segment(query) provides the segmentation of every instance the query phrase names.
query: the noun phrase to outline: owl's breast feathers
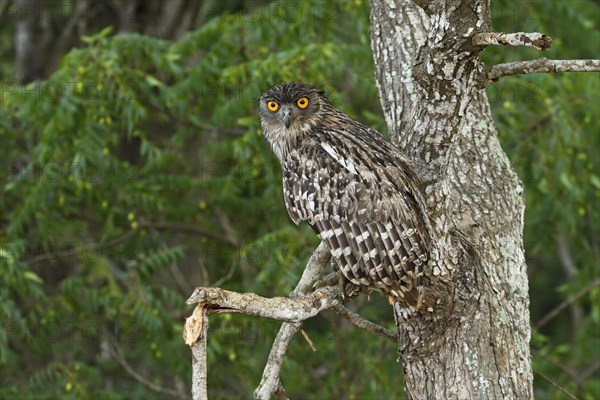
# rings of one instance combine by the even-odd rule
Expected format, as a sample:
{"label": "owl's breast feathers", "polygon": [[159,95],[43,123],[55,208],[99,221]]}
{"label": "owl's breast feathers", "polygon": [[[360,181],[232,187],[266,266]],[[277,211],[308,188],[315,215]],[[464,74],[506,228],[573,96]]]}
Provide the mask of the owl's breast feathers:
{"label": "owl's breast feathers", "polygon": [[343,124],[339,124],[333,128],[318,125],[282,160],[284,196],[289,215],[296,224],[305,219],[321,239],[327,242],[336,261],[345,277],[355,284],[372,287],[387,295],[396,297],[408,306],[418,307],[420,278],[428,257],[429,239],[428,224],[424,211],[424,205],[411,166],[395,146],[386,141],[376,132],[348,118]]}

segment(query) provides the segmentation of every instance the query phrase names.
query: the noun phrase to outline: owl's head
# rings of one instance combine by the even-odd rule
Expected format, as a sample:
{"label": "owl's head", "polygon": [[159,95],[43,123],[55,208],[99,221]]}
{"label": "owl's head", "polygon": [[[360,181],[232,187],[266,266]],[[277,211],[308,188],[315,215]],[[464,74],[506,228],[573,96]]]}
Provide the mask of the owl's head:
{"label": "owl's head", "polygon": [[297,132],[305,132],[312,128],[319,120],[322,108],[328,103],[323,90],[316,89],[306,84],[305,83],[285,83],[274,86],[261,96],[260,101],[260,114],[261,124],[267,140],[271,141],[270,134],[275,133],[280,135],[293,134]]}

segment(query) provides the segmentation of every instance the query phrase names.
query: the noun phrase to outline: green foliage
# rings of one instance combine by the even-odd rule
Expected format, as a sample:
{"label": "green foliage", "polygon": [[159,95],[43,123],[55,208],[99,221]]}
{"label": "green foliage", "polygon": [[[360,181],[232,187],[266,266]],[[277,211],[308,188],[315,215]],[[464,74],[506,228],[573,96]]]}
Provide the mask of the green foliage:
{"label": "green foliage", "polygon": [[[3,82],[0,128],[1,185],[0,265],[1,269],[0,354],[1,398],[171,398],[166,393],[157,393],[128,373],[125,362],[153,384],[169,389],[190,384],[189,352],[181,340],[181,324],[188,313],[184,301],[194,286],[220,285],[233,290],[253,291],[265,295],[286,295],[293,287],[317,240],[307,226],[294,227],[282,203],[279,165],[261,136],[256,110],[258,97],[266,88],[283,81],[305,81],[325,88],[337,107],[385,132],[374,80],[368,28],[368,5],[363,1],[333,2],[269,3],[244,14],[224,12],[173,43],[135,34],[112,36],[110,29],[82,39],[86,47],[70,50],[50,79],[22,86]],[[503,146],[527,187],[526,248],[529,259],[533,323],[561,301],[587,285],[597,274],[600,181],[598,119],[598,80],[581,73],[510,78],[488,89]],[[281,376],[291,397],[370,398],[402,397],[394,345],[366,335],[327,313],[308,322],[304,328],[320,350],[313,354],[301,338],[293,342]],[[236,315],[211,318],[209,387],[212,397],[246,398],[258,381],[278,324]],[[575,303],[583,312],[576,332],[568,331],[568,317],[562,314],[534,335],[534,367],[584,398],[591,398],[600,390],[598,372],[578,384],[548,359],[581,371],[599,357],[597,344],[600,291],[596,287]],[[550,58],[597,58],[598,36],[597,6],[591,2],[518,4],[505,2],[494,9],[496,30],[546,31],[556,38]],[[490,64],[539,56],[532,49],[486,49],[484,60]],[[358,302],[364,316],[394,326],[384,299]],[[577,270],[571,278],[564,276],[554,237],[563,234]],[[548,382],[536,380],[539,397],[561,397]]]}

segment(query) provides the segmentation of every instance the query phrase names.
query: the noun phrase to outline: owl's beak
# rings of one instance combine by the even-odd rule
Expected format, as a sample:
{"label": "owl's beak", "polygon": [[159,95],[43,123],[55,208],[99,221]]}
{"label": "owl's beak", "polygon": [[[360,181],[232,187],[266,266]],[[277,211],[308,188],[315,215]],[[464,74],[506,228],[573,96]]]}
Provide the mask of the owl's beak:
{"label": "owl's beak", "polygon": [[290,113],[290,108],[288,107],[286,107],[282,110],[283,114],[283,121],[286,128],[286,129],[289,128],[290,124],[291,124]]}

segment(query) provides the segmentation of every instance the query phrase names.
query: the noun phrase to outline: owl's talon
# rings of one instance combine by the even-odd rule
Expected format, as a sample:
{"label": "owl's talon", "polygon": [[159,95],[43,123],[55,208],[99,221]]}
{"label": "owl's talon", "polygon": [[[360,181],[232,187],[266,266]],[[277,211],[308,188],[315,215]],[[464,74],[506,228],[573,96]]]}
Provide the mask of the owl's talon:
{"label": "owl's talon", "polygon": [[347,279],[341,274],[340,275],[339,283],[341,296],[344,302],[350,299],[359,295],[362,291],[362,287],[353,283]]}
{"label": "owl's talon", "polygon": [[324,287],[337,285],[339,281],[339,277],[337,277],[341,275],[338,271],[333,273],[329,274],[316,281],[313,285],[313,289],[318,289]]}

